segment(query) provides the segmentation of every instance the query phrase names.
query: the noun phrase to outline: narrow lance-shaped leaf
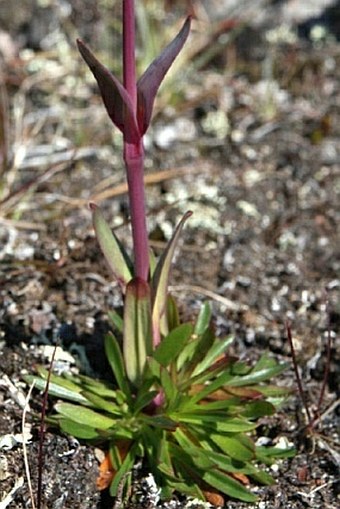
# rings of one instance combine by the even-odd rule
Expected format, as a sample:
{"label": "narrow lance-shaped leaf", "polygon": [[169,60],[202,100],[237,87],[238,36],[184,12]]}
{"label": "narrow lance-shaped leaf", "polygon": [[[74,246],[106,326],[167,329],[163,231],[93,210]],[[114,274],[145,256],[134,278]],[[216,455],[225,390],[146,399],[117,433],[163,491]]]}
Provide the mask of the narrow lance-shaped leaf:
{"label": "narrow lance-shaped leaf", "polygon": [[124,333],[123,352],[127,375],[129,379],[132,383],[137,384],[142,374],[147,356],[151,354],[152,348],[151,325],[151,301],[149,284],[140,278],[134,278],[129,283],[126,288],[125,302],[124,307]]}
{"label": "narrow lance-shaped leaf", "polygon": [[[160,341],[161,325],[161,320],[165,313],[167,301],[167,290],[171,264],[181,231],[187,219],[193,214],[189,210],[182,218],[177,226],[172,238],[166,248],[157,265],[152,281],[152,286],[154,293],[152,315],[153,336],[154,346],[158,345]],[[167,327],[163,325],[162,333],[167,335]]]}
{"label": "narrow lance-shaped leaf", "polygon": [[116,420],[112,418],[94,411],[88,408],[81,406],[62,402],[55,405],[55,409],[59,414],[76,423],[87,426],[92,428],[104,430],[108,429],[112,427],[116,424]]}
{"label": "narrow lance-shaped leaf", "polygon": [[131,272],[124,252],[118,240],[105,220],[99,207],[91,202],[89,207],[92,211],[93,225],[99,245],[110,268],[115,278],[124,291],[127,284],[132,278]]}
{"label": "narrow lance-shaped leaf", "polygon": [[130,401],[131,396],[127,376],[125,369],[123,356],[121,350],[117,341],[115,337],[112,333],[108,333],[105,337],[105,350],[107,358],[112,370],[119,388]]}
{"label": "narrow lance-shaped leaf", "polygon": [[131,100],[128,93],[116,77],[102,64],[98,60],[82,40],[78,39],[77,44],[79,51],[93,74],[98,84],[101,95],[108,114],[114,124],[124,135],[125,141],[132,144],[138,144],[141,138],[136,121]]}
{"label": "narrow lance-shaped leaf", "polygon": [[162,366],[166,367],[177,357],[188,341],[192,334],[193,330],[192,324],[188,323],[184,323],[179,326],[175,329],[170,332],[168,336],[165,337],[154,352],[153,356]]}
{"label": "narrow lance-shaped leaf", "polygon": [[138,101],[137,110],[137,119],[140,132],[143,136],[148,128],[151,119],[154,100],[157,92],[165,75],[182,48],[189,34],[191,21],[191,17],[188,17],[180,31],[174,39],[150,65],[138,81],[137,86]]}

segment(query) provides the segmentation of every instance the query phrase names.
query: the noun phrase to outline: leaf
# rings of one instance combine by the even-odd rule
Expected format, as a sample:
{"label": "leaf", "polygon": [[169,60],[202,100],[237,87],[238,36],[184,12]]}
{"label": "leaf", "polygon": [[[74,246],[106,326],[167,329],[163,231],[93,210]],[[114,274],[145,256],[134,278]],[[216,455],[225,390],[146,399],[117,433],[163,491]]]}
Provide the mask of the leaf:
{"label": "leaf", "polygon": [[221,433],[227,433],[231,432],[238,433],[253,430],[256,426],[255,424],[244,419],[233,417],[227,417],[225,413],[218,413],[206,412],[204,409],[204,405],[201,406],[201,411],[191,412],[181,412],[170,414],[170,417],[180,422],[202,426],[207,430],[212,430]]}
{"label": "leaf", "polygon": [[257,497],[251,493],[240,483],[226,474],[218,470],[212,470],[214,469],[204,472],[202,477],[204,481],[218,490],[223,493],[233,498],[247,502],[256,502]]}
{"label": "leaf", "polygon": [[283,364],[274,364],[270,363],[267,367],[265,366],[258,370],[256,365],[249,373],[241,376],[237,376],[232,378],[228,381],[228,385],[241,387],[247,385],[261,382],[276,376],[286,370],[288,365],[287,363]]}
{"label": "leaf", "polygon": [[128,401],[131,401],[131,394],[126,373],[122,353],[118,343],[114,335],[110,332],[105,335],[104,342],[106,355],[114,376],[119,387],[128,399]]}
{"label": "leaf", "polygon": [[195,324],[194,333],[198,336],[200,336],[204,334],[204,333],[208,328],[210,324],[212,313],[211,304],[208,302],[206,302],[201,306],[200,311]]}
{"label": "leaf", "polygon": [[90,208],[92,212],[93,225],[97,239],[106,261],[110,268],[116,280],[124,290],[127,284],[131,279],[132,275],[126,259],[126,255],[116,236],[115,235],[104,218],[100,208],[92,202],[90,204]]}
{"label": "leaf", "polygon": [[254,446],[250,439],[245,440],[245,436],[241,435],[227,436],[222,434],[212,433],[208,436],[224,453],[228,455],[232,458],[239,461],[246,462],[254,459],[255,455]]}
{"label": "leaf", "polygon": [[[48,392],[50,396],[55,396],[64,399],[70,400],[78,403],[87,404],[87,400],[80,393],[81,388],[77,388],[77,391],[64,387],[62,378],[60,378],[60,383],[52,382],[49,383],[49,388]],[[35,386],[38,390],[44,391],[46,388],[46,380],[32,375],[28,375],[23,378],[29,384],[34,382]]]}
{"label": "leaf", "polygon": [[182,48],[189,34],[191,21],[191,17],[188,17],[180,31],[174,39],[150,65],[138,81],[137,86],[138,105],[137,108],[137,118],[140,134],[144,135],[149,126],[152,114],[154,100],[158,90],[164,78],[170,67]]}
{"label": "leaf", "polygon": [[215,337],[213,330],[210,327],[204,331],[202,335],[198,336],[193,335],[194,340],[190,343],[188,343],[187,348],[184,348],[181,353],[177,360],[177,368],[180,372],[180,378],[183,380],[187,380],[192,374],[192,372],[200,361],[205,357],[206,353],[209,349],[214,341]]}
{"label": "leaf", "polygon": [[249,419],[257,419],[261,417],[266,416],[273,415],[275,412],[275,408],[272,404],[267,401],[253,401],[255,402],[250,402],[246,404],[242,413],[243,416]]}
{"label": "leaf", "polygon": [[122,409],[117,405],[111,401],[109,401],[105,399],[94,393],[87,391],[83,391],[82,393],[86,398],[87,400],[93,404],[96,408],[97,409],[103,410],[118,417],[122,417]]}
{"label": "leaf", "polygon": [[111,310],[107,312],[108,317],[112,325],[121,333],[123,332],[124,322],[123,323],[123,319],[115,310]]}
{"label": "leaf", "polygon": [[203,360],[198,364],[193,372],[192,376],[195,376],[203,372],[208,368],[211,367],[216,360],[230,345],[234,340],[234,336],[230,335],[223,339],[219,339],[217,338],[211,347],[206,353]]}
{"label": "leaf", "polygon": [[127,284],[124,308],[124,329],[123,352],[126,370],[128,378],[133,384],[137,385],[142,376],[147,356],[151,355],[152,349],[151,316],[151,306],[150,289],[148,283],[140,278],[134,278]]}
{"label": "leaf", "polygon": [[161,342],[154,351],[152,355],[162,366],[166,367],[170,365],[177,357],[183,348],[190,338],[192,334],[193,330],[192,324],[188,323],[184,323],[171,331]]}
{"label": "leaf", "polygon": [[92,427],[82,424],[77,423],[69,419],[64,418],[60,418],[58,421],[61,429],[66,433],[72,436],[77,438],[86,440],[95,439],[99,437],[98,432]]}
{"label": "leaf", "polygon": [[177,395],[177,389],[171,378],[169,373],[166,368],[162,368],[161,371],[161,386],[164,392],[168,404],[169,406],[173,402]]}
{"label": "leaf", "polygon": [[116,472],[110,487],[110,495],[113,496],[117,495],[118,488],[120,488],[121,483],[126,484],[127,482],[126,476],[133,467],[134,466],[138,449],[138,444],[134,443],[129,450],[126,455],[124,459],[118,468]]}
{"label": "leaf", "polygon": [[180,234],[187,219],[193,214],[189,210],[182,218],[177,226],[173,235],[161,257],[159,260],[153,276],[151,285],[154,293],[152,315],[152,321],[154,344],[157,345],[160,343],[160,333],[167,334],[167,327],[163,326],[163,331],[160,330],[161,324],[161,320],[166,310],[168,287],[168,282],[172,260],[174,255],[175,249],[177,245]]}
{"label": "leaf", "polygon": [[99,62],[90,49],[86,46],[84,42],[78,39],[77,44],[79,51],[93,74],[98,84],[101,95],[108,114],[114,124],[124,135],[125,141],[132,144],[136,144],[140,142],[141,136],[136,121],[130,96],[124,87],[115,76],[111,74],[107,68]]}
{"label": "leaf", "polygon": [[167,308],[166,312],[168,327],[169,331],[171,331],[180,325],[179,313],[176,301],[172,295],[168,295],[167,302]]}
{"label": "leaf", "polygon": [[106,416],[87,408],[80,406],[62,402],[55,405],[55,409],[59,414],[76,423],[84,425],[93,428],[104,430],[111,428],[116,425],[116,419],[111,418]]}

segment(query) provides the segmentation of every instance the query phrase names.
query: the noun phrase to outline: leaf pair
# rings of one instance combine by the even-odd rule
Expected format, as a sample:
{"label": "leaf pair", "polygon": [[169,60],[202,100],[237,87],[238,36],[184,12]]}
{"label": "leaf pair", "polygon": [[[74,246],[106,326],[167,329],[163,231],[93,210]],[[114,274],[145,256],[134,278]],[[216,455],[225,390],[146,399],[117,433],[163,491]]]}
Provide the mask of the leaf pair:
{"label": "leaf pair", "polygon": [[132,144],[138,144],[148,128],[150,124],[155,97],[164,77],[183,46],[189,34],[191,21],[189,16],[180,31],[174,39],[150,65],[138,81],[137,84],[137,110],[135,113],[129,94],[117,78],[102,64],[98,60],[84,42],[79,39],[77,41],[78,48],[83,58],[89,67],[95,78],[98,84],[102,98],[108,114],[115,126],[123,133],[125,141]]}

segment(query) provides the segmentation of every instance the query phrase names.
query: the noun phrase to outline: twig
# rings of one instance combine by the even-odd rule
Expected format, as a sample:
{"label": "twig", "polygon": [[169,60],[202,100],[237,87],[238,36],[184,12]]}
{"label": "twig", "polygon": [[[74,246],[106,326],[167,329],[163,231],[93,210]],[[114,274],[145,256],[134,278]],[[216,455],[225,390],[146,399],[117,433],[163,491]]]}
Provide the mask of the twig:
{"label": "twig", "polygon": [[329,301],[328,297],[326,301],[327,323],[327,333],[326,356],[326,363],[325,368],[324,375],[321,388],[315,416],[314,421],[319,415],[323,400],[329,376],[331,359],[331,346],[332,342],[331,338],[330,309]]}
{"label": "twig", "polygon": [[300,396],[304,409],[305,409],[309,425],[311,425],[313,420],[308,406],[303,388],[302,382],[298,368],[297,360],[295,353],[295,349],[291,332],[291,328],[287,320],[286,323],[286,327],[287,335],[290,346],[294,370]]}
{"label": "twig", "polygon": [[37,509],[41,509],[42,493],[42,476],[44,460],[43,448],[45,433],[45,421],[47,404],[49,385],[52,372],[52,369],[57,348],[57,344],[56,344],[53,351],[49,369],[48,372],[43,398],[41,415],[40,430],[39,444],[38,459],[38,476],[37,499]]}
{"label": "twig", "polygon": [[30,497],[32,505],[32,509],[36,509],[32,487],[30,472],[28,457],[27,450],[27,446],[25,434],[25,429],[26,415],[29,408],[29,402],[35,384],[34,380],[30,387],[28,394],[26,398],[25,405],[23,409],[22,418],[22,431],[23,443],[22,441],[25,470]]}

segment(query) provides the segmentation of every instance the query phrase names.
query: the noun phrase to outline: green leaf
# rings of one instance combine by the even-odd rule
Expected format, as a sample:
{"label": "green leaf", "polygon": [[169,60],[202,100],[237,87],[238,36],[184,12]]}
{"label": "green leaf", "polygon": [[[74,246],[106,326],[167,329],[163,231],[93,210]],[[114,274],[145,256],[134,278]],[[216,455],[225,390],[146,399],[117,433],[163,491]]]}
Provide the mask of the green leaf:
{"label": "green leaf", "polygon": [[228,382],[228,386],[237,386],[239,387],[247,385],[261,382],[274,377],[281,373],[288,368],[288,363],[282,364],[270,364],[266,367],[259,369],[257,365],[252,369],[250,373],[240,376],[232,377]]}
{"label": "green leaf", "polygon": [[279,459],[283,459],[293,457],[296,455],[296,449],[293,447],[285,448],[281,448],[274,446],[271,447],[267,446],[256,446],[256,458],[263,462],[271,464],[274,460]]}
{"label": "green leaf", "polygon": [[239,433],[253,430],[257,425],[244,419],[233,417],[226,417],[225,412],[221,413],[214,413],[204,411],[204,405],[202,405],[202,410],[200,411],[184,413],[185,412],[177,413],[170,413],[171,418],[180,422],[202,426],[206,429],[212,430],[221,433]]}
{"label": "green leaf", "polygon": [[92,211],[93,224],[98,242],[106,260],[116,280],[124,290],[128,282],[131,280],[132,276],[129,265],[132,264],[127,262],[127,256],[117,238],[104,218],[99,207],[93,203],[90,203],[90,207]]}
{"label": "green leaf", "polygon": [[239,461],[246,462],[254,459],[255,455],[255,448],[251,440],[243,435],[226,436],[226,435],[215,433],[211,433],[208,438],[213,441],[224,453],[228,455],[232,458]]}
{"label": "green leaf", "polygon": [[127,454],[125,458],[118,468],[116,473],[110,486],[110,496],[116,496],[121,483],[126,484],[127,480],[126,477],[133,467],[135,463],[138,450],[138,444],[134,443],[131,447]]}
{"label": "green leaf", "polygon": [[167,318],[169,332],[176,328],[180,325],[180,322],[179,313],[176,301],[172,295],[168,295],[167,302],[167,310],[166,314]]}
{"label": "green leaf", "polygon": [[83,393],[84,397],[98,409],[103,410],[118,417],[121,417],[123,412],[122,413],[122,408],[121,408],[116,404],[103,398],[98,395],[88,391],[83,391]]}
{"label": "green leaf", "polygon": [[275,412],[275,407],[270,403],[266,401],[254,401],[246,404],[241,412],[243,416],[249,419],[257,419],[261,417],[266,416],[273,415]]}
{"label": "green leaf", "polygon": [[162,322],[162,331],[161,328],[161,321],[165,315],[168,293],[168,283],[171,265],[180,234],[186,221],[192,214],[189,210],[182,218],[177,226],[173,235],[160,259],[159,260],[153,276],[151,284],[154,295],[152,314],[152,320],[153,334],[157,339],[156,344],[160,343],[160,334],[167,335],[168,331],[167,324],[164,324],[164,319]]}
{"label": "green leaf", "polygon": [[210,324],[212,313],[211,305],[209,302],[205,302],[201,307],[200,311],[195,324],[194,333],[198,336],[200,336],[204,334],[204,333],[208,328]]}
{"label": "green leaf", "polygon": [[199,362],[204,358],[206,353],[211,346],[215,338],[214,332],[211,328],[207,328],[202,335],[198,336],[193,336],[194,340],[192,342],[188,343],[187,348],[184,348],[181,354],[178,358],[177,363],[177,369],[180,370],[179,379],[187,380],[194,370]]}
{"label": "green leaf", "polygon": [[127,377],[125,370],[124,362],[121,350],[117,341],[113,334],[111,332],[106,335],[104,339],[105,343],[105,350],[107,358],[113,372],[113,374],[119,387],[131,403],[131,394]]}
{"label": "green leaf", "polygon": [[121,333],[123,333],[124,323],[123,319],[115,310],[111,310],[107,312],[108,316],[109,319],[112,325]]}
{"label": "green leaf", "polygon": [[117,400],[122,398],[119,395],[123,394],[120,391],[114,390],[110,384],[106,382],[102,381],[80,374],[78,374],[77,379],[81,385],[81,391],[85,390],[93,393],[99,396],[108,398],[112,400]]}
{"label": "green leaf", "polygon": [[111,418],[106,416],[87,408],[80,406],[62,402],[55,405],[55,409],[59,414],[76,423],[87,426],[93,428],[104,430],[111,428],[116,425],[116,419]]}
{"label": "green leaf", "polygon": [[139,396],[134,405],[133,411],[134,415],[138,415],[138,413],[142,411],[146,406],[150,404],[157,395],[159,391],[155,390],[154,390],[143,394]]}
{"label": "green leaf", "polygon": [[249,492],[242,484],[234,479],[228,475],[218,470],[212,470],[214,469],[204,472],[202,477],[205,482],[212,486],[216,489],[225,494],[233,498],[246,502],[256,502],[257,497]]}
{"label": "green leaf", "polygon": [[222,387],[226,384],[230,385],[229,384],[230,379],[232,378],[229,372],[228,371],[220,374],[211,383],[207,385],[200,391],[192,397],[192,403],[196,403],[201,400],[205,398],[209,395],[213,393]]}
{"label": "green leaf", "polygon": [[195,376],[203,372],[207,369],[211,367],[219,356],[227,349],[234,340],[234,336],[231,335],[223,339],[216,339],[210,349],[206,353],[203,360],[199,363],[193,372],[192,376]]}
{"label": "green leaf", "polygon": [[135,278],[128,283],[126,290],[124,312],[124,333],[123,348],[126,371],[129,380],[136,386],[141,379],[143,372],[147,356],[151,355],[152,349],[151,312],[151,301],[149,284],[140,278]]}
{"label": "green leaf", "polygon": [[161,386],[164,391],[164,393],[169,407],[172,404],[176,397],[178,392],[176,387],[171,378],[166,368],[162,368],[161,371]]}
{"label": "green leaf", "polygon": [[[67,387],[63,385],[64,380],[60,377],[60,382],[58,379],[58,383],[54,382],[50,382],[48,391],[49,395],[57,397],[79,403],[86,404],[88,403],[85,397],[80,394],[81,388],[77,387],[77,391],[72,390]],[[34,381],[36,389],[43,391],[46,389],[46,380],[32,375],[28,375],[24,377],[26,383],[30,384]]]}
{"label": "green leaf", "polygon": [[172,330],[161,342],[153,353],[153,356],[162,366],[167,367],[179,354],[192,335],[193,329],[192,325],[189,323],[185,323]]}
{"label": "green leaf", "polygon": [[98,438],[99,436],[98,432],[92,427],[77,423],[69,419],[61,418],[58,421],[61,429],[66,433],[70,435],[79,439],[89,440]]}

